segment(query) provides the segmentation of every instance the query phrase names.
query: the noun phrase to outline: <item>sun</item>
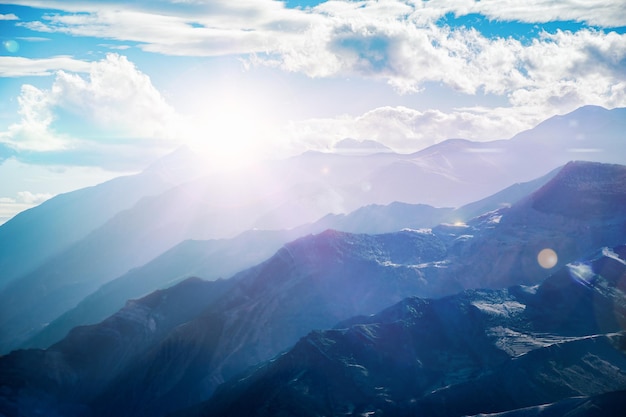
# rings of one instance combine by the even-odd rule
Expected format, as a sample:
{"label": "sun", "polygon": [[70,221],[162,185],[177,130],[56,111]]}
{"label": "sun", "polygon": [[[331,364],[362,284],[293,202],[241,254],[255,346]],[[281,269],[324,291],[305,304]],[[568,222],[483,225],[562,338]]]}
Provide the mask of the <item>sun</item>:
{"label": "sun", "polygon": [[276,114],[276,108],[272,101],[272,97],[267,97],[253,91],[240,89],[228,85],[223,88],[207,92],[207,94],[193,103],[193,112],[185,121],[185,135],[188,145],[197,152],[202,154],[213,167],[223,170],[227,170],[240,168],[268,156],[275,144],[276,133],[279,129]]}

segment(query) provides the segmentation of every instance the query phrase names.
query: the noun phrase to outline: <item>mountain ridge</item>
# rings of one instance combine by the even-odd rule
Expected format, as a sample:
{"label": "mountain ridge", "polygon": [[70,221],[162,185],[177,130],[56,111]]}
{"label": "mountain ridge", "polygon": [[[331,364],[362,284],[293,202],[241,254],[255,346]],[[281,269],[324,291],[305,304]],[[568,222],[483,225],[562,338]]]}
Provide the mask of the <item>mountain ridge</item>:
{"label": "mountain ridge", "polygon": [[[594,271],[603,269],[600,264],[609,263],[614,267],[609,274],[592,273],[596,280],[591,286],[581,286],[568,267],[562,268],[538,287],[512,287],[506,290],[473,290],[437,300],[409,298],[372,316],[353,319],[331,330],[311,332],[300,340],[291,350],[223,385],[206,405],[176,415],[195,416],[245,415],[253,410],[258,416],[280,413],[305,416],[362,413],[373,415],[413,415],[456,416],[499,412],[553,402],[576,395],[595,395],[624,389],[626,385],[626,334],[620,324],[626,316],[626,309],[620,307],[612,324],[602,321],[581,323],[545,296],[544,288],[555,285],[580,294],[578,298],[587,311],[597,305],[609,310],[626,302],[625,289],[607,293],[606,288],[619,289],[616,284],[626,271],[626,245],[610,250],[602,250],[599,257],[581,262]],[[545,321],[550,322],[554,310],[566,321],[546,330]],[[542,311],[525,311],[530,302],[542,306]]]}

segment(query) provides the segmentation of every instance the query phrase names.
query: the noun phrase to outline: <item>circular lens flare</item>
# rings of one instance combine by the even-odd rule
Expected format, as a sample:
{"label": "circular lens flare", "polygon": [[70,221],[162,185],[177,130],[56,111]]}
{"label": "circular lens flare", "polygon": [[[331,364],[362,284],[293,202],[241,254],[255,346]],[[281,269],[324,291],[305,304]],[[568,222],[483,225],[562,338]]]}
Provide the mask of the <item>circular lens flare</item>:
{"label": "circular lens flare", "polygon": [[3,42],[3,45],[6,50],[11,53],[16,53],[19,49],[19,45],[17,41],[13,40],[8,40]]}
{"label": "circular lens flare", "polygon": [[558,257],[556,253],[553,249],[549,248],[545,248],[539,252],[537,256],[537,260],[540,266],[545,269],[551,269],[556,265],[558,261]]}

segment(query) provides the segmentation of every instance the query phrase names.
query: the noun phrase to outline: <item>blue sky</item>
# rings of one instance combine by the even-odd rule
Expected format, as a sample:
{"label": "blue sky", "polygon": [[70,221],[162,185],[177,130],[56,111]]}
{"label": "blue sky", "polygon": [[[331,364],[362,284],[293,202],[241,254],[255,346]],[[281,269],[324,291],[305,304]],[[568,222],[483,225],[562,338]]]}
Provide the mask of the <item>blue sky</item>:
{"label": "blue sky", "polygon": [[216,163],[233,164],[262,155],[290,155],[310,149],[328,150],[342,138],[375,139],[400,152],[412,152],[449,138],[461,137],[476,140],[507,138],[555,114],[563,114],[590,103],[610,108],[626,106],[626,6],[622,0],[528,0],[522,4],[515,0],[474,1],[470,0],[302,1],[247,0],[175,1],[73,1],[0,1],[0,221],[55,194],[90,185],[124,173],[136,172],[157,158],[184,144],[205,152]]}

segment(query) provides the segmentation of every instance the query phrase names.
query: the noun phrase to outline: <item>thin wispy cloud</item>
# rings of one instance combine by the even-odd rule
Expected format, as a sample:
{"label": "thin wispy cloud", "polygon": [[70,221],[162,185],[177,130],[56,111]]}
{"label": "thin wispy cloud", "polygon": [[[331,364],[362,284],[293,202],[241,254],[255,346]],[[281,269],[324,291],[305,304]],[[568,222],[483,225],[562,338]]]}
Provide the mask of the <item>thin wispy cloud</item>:
{"label": "thin wispy cloud", "polygon": [[37,76],[47,76],[54,75],[57,71],[62,70],[81,73],[89,71],[90,63],[67,56],[60,56],[48,58],[35,59],[16,56],[0,56],[0,77],[14,77]]}

